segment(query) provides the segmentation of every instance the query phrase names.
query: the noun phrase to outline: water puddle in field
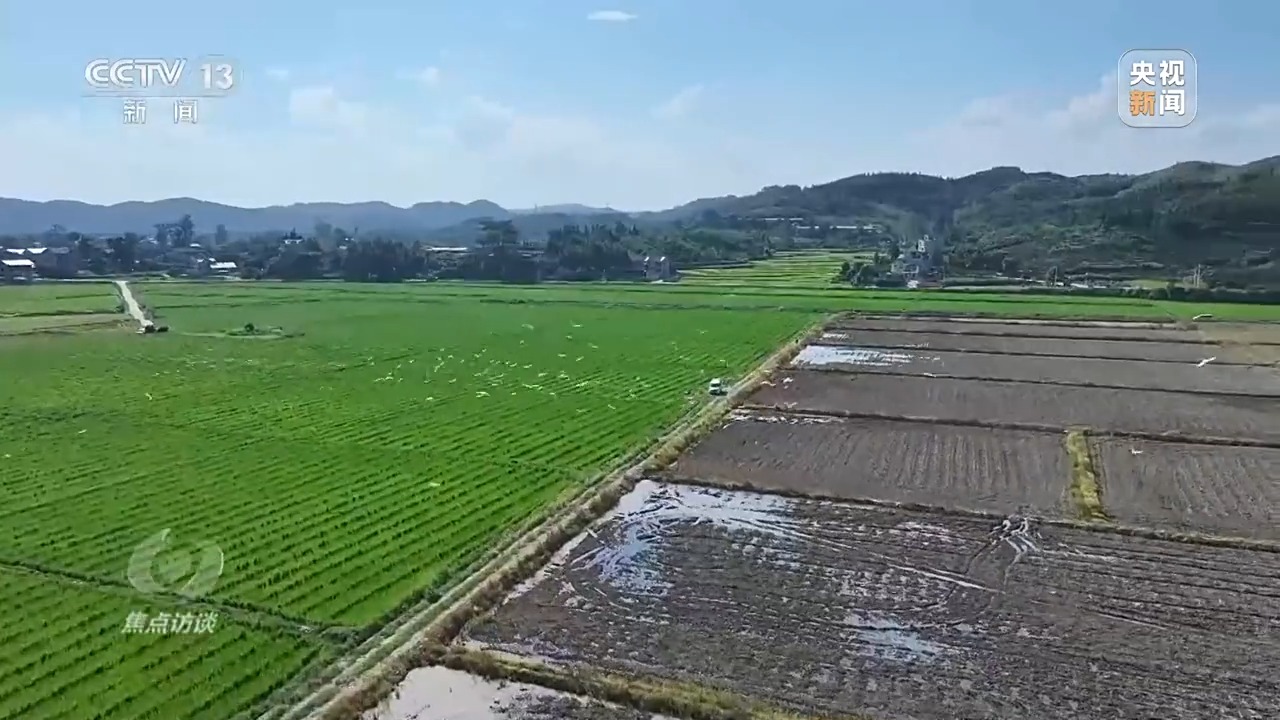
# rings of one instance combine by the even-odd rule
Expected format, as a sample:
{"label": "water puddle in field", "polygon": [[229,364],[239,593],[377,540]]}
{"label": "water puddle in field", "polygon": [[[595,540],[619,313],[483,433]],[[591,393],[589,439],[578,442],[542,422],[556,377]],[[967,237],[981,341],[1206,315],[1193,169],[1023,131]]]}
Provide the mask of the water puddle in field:
{"label": "water puddle in field", "polygon": [[803,535],[799,522],[787,515],[791,502],[784,498],[764,494],[736,492],[691,486],[670,485],[644,480],[637,485],[606,518],[602,526],[614,539],[575,557],[569,564],[570,569],[595,568],[602,579],[621,590],[660,594],[671,587],[664,578],[658,556],[661,544],[676,528],[690,525],[707,524],[733,532],[760,533],[777,537],[800,539]]}
{"label": "water puddle in field", "polygon": [[670,720],[661,716],[590,700],[529,684],[493,681],[443,667],[424,667],[411,671],[388,699],[379,706],[364,713],[361,720],[575,720],[590,720],[606,717],[616,720]]}
{"label": "water puddle in field", "polygon": [[[802,522],[789,516],[790,500],[778,496],[654,482],[642,479],[615,507],[590,528],[562,547],[545,567],[514,590],[508,599],[521,596],[559,570],[594,569],[603,581],[623,592],[662,596],[672,586],[665,578],[660,556],[662,543],[680,528],[700,524],[707,524],[733,532],[761,534],[803,541]],[[579,553],[578,549],[589,539],[595,541],[595,546]],[[566,581],[561,592],[576,594]]]}
{"label": "water puddle in field", "polygon": [[888,660],[907,662],[912,661],[930,661],[949,651],[946,646],[924,639],[919,632],[885,614],[870,612],[850,612],[844,619],[844,624],[852,629],[854,635],[864,646],[859,649],[862,655]]}
{"label": "water puddle in field", "polygon": [[729,422],[756,422],[797,425],[828,424],[841,422],[842,418],[796,414],[785,415],[765,413],[743,409],[735,409],[729,414]]}
{"label": "water puddle in field", "polygon": [[[756,567],[776,578],[806,586],[820,575],[843,599],[830,607],[855,655],[893,662],[941,662],[954,653],[954,648],[932,637],[939,630],[931,609],[947,605],[952,597],[986,596],[991,591],[959,574],[912,561],[911,556],[885,553],[884,547],[946,548],[946,553],[966,552],[966,540],[945,526],[914,520],[883,523],[874,517],[892,510],[865,506],[858,512],[871,514],[852,535],[829,532],[832,515],[820,509],[832,503],[787,498],[769,494],[642,480],[615,508],[560,550],[548,565],[509,596],[508,602],[546,582],[557,603],[581,613],[624,612],[634,622],[662,622],[660,615],[644,621],[644,612],[681,600],[672,593],[685,572],[672,563],[687,543],[706,536],[711,528],[729,534],[728,549],[744,567]],[[548,649],[526,636],[520,652],[549,658],[564,650],[554,639]],[[814,551],[850,557],[849,567],[813,566]]]}
{"label": "water puddle in field", "polygon": [[937,360],[937,358],[927,358],[908,352],[867,348],[829,346],[824,345],[809,345],[802,349],[791,363],[794,367],[834,365],[858,365],[876,367],[889,367],[904,365],[923,360]]}

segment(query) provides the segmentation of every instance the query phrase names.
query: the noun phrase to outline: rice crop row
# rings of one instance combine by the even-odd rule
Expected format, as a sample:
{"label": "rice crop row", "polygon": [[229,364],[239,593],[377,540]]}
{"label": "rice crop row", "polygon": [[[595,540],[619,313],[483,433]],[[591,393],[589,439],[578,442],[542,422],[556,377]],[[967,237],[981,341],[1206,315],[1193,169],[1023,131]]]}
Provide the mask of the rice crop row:
{"label": "rice crop row", "polygon": [[118,299],[111,285],[106,282],[77,282],[73,283],[39,283],[27,285],[0,285],[0,317],[11,316],[44,315],[79,313],[111,313],[117,311]]}
{"label": "rice crop row", "polygon": [[292,637],[250,628],[222,617],[206,632],[123,632],[130,612],[154,613],[177,610],[145,599],[124,597],[0,568],[0,604],[9,612],[0,632],[4,661],[0,666],[0,717],[78,720],[98,718],[225,720],[256,702],[322,652],[321,646]]}

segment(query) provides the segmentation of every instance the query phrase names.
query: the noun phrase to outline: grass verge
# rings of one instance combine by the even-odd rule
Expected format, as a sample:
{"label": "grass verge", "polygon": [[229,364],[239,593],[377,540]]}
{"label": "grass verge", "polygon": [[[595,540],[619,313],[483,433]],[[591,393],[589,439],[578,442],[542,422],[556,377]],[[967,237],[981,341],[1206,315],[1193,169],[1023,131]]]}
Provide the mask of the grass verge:
{"label": "grass verge", "polygon": [[1081,429],[1072,429],[1066,434],[1065,445],[1071,461],[1071,478],[1069,495],[1077,515],[1082,520],[1097,522],[1110,522],[1111,518],[1107,514],[1102,503],[1102,489],[1096,472],[1086,432]]}
{"label": "grass verge", "polygon": [[[493,680],[534,684],[554,690],[635,708],[641,711],[694,720],[798,720],[804,716],[730,693],[693,684],[661,679],[619,675],[579,668],[558,667],[469,648],[438,646],[424,653],[431,662]],[[865,720],[859,716],[839,716],[848,720]]]}

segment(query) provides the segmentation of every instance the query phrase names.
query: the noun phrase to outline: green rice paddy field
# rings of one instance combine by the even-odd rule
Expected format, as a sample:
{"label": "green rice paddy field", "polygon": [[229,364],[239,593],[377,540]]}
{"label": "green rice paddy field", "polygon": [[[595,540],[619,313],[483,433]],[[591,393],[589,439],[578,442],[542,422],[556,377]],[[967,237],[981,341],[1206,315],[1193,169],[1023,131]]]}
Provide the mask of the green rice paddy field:
{"label": "green rice paddy field", "polygon": [[[824,313],[849,309],[1033,316],[1101,316],[1162,319],[1212,312],[1224,319],[1279,318],[1275,307],[1185,305],[1136,300],[852,291],[822,286],[843,258],[835,255],[718,271],[673,285],[550,285],[527,287],[424,282],[381,286],[337,283],[147,282],[133,285],[172,332],[140,338],[126,324],[74,323],[72,316],[115,312],[119,305],[110,284],[85,282],[0,288],[0,571],[0,718],[247,718],[280,688],[340,655],[404,609],[454,583],[510,531],[652,442],[668,426],[703,402],[710,377],[736,378]],[[222,571],[211,593],[190,599],[171,593],[144,594],[129,582],[130,557],[139,543],[168,528],[177,544],[213,543],[222,551]],[[218,624],[208,633],[123,632],[129,613],[217,612]],[[163,587],[176,589],[185,573],[165,554],[155,574]],[[248,338],[230,334],[248,323],[283,331]]]}
{"label": "green rice paddy field", "polygon": [[[375,627],[427,593],[439,592],[515,525],[649,442],[704,398],[709,378],[738,376],[817,317],[816,313],[610,306],[574,303],[489,303],[484,297],[417,297],[416,287],[352,291],[342,286],[263,290],[252,286],[154,285],[141,290],[173,332],[142,338],[125,327],[64,334],[7,335],[0,342],[0,604],[9,619],[0,635],[0,718],[229,718],[251,707],[302,668],[343,649],[322,630]],[[221,548],[225,563],[219,583],[199,606],[221,611],[215,632],[202,635],[123,633],[129,611],[158,612],[180,598],[139,593],[125,579],[131,553],[140,542],[167,528],[177,542],[208,541]],[[37,308],[43,294],[61,311],[81,300],[87,310],[115,304],[109,285],[64,285],[0,289],[0,311]],[[223,334],[247,323],[284,329],[291,337],[242,338]]]}

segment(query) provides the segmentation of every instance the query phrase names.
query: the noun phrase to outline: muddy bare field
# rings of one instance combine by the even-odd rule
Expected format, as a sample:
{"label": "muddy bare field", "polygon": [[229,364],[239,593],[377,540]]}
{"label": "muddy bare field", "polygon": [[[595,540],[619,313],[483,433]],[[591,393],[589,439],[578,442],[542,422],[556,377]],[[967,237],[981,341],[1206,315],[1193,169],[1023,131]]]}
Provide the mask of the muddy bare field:
{"label": "muddy bare field", "polygon": [[1075,325],[1042,323],[974,322],[950,320],[867,319],[850,318],[837,320],[828,326],[828,330],[838,332],[865,330],[884,330],[905,332],[1022,337],[1142,341],[1157,341],[1177,343],[1209,343],[1195,330],[1185,330],[1172,327],[1128,327],[1099,324],[1085,324]]}
{"label": "muddy bare field", "polygon": [[880,720],[953,720],[957,718],[1064,720],[1188,720],[1280,717],[1280,696],[1275,685],[1280,656],[1280,555],[1144,540],[1114,534],[956,518],[645,481],[611,514],[563,550],[534,580],[517,590],[494,614],[468,627],[468,642],[556,662],[700,682],[803,712],[830,715],[862,713]]}
{"label": "muddy bare field", "polygon": [[1253,324],[1241,323],[1215,323],[1202,326],[1200,330],[1203,336],[1224,346],[1228,357],[1253,364],[1269,364],[1280,366],[1280,323]]}
{"label": "muddy bare field", "polygon": [[1103,503],[1110,514],[1121,522],[1188,531],[1195,531],[1280,541],[1280,449],[1230,447],[1093,438],[1091,444],[1103,489]]}
{"label": "muddy bare field", "polygon": [[872,499],[1006,513],[1017,512],[1049,516],[1062,514],[1070,476],[1070,465],[1061,434],[877,420],[864,420],[737,410],[723,427],[709,435],[667,469],[667,475],[765,490],[850,499]]}
{"label": "muddy bare field", "polygon": [[845,412],[969,422],[1003,422],[1061,427],[1084,426],[1101,430],[1179,434],[1191,437],[1244,438],[1280,444],[1280,422],[1276,418],[1277,399],[1185,394],[1145,390],[1121,390],[990,381],[788,370],[780,373],[748,399],[749,404],[776,406],[795,411]]}
{"label": "muddy bare field", "polygon": [[1207,357],[1218,356],[1214,363],[1223,364],[1233,363],[1254,364],[1246,359],[1240,360],[1228,358],[1214,346],[1186,343],[1175,343],[1020,337],[1004,337],[989,335],[937,334],[874,330],[830,330],[823,333],[820,340],[822,344],[845,345],[873,348],[947,350],[961,352],[1005,353],[1015,355],[1050,356],[1128,360],[1145,360],[1174,363],[1196,363]]}
{"label": "muddy bare field", "polygon": [[1280,398],[1280,373],[1271,368],[1240,365],[1154,363],[1134,360],[1112,360],[1076,357],[1040,357],[914,349],[893,350],[829,345],[810,345],[802,350],[792,365],[799,367],[869,373],[935,375],[946,377],[1012,380],[1158,390],[1162,389],[1244,394]]}
{"label": "muddy bare field", "polygon": [[364,713],[363,720],[671,720],[663,716],[566,694],[529,684],[492,681],[443,667],[423,667],[411,671],[392,696],[379,707]]}

